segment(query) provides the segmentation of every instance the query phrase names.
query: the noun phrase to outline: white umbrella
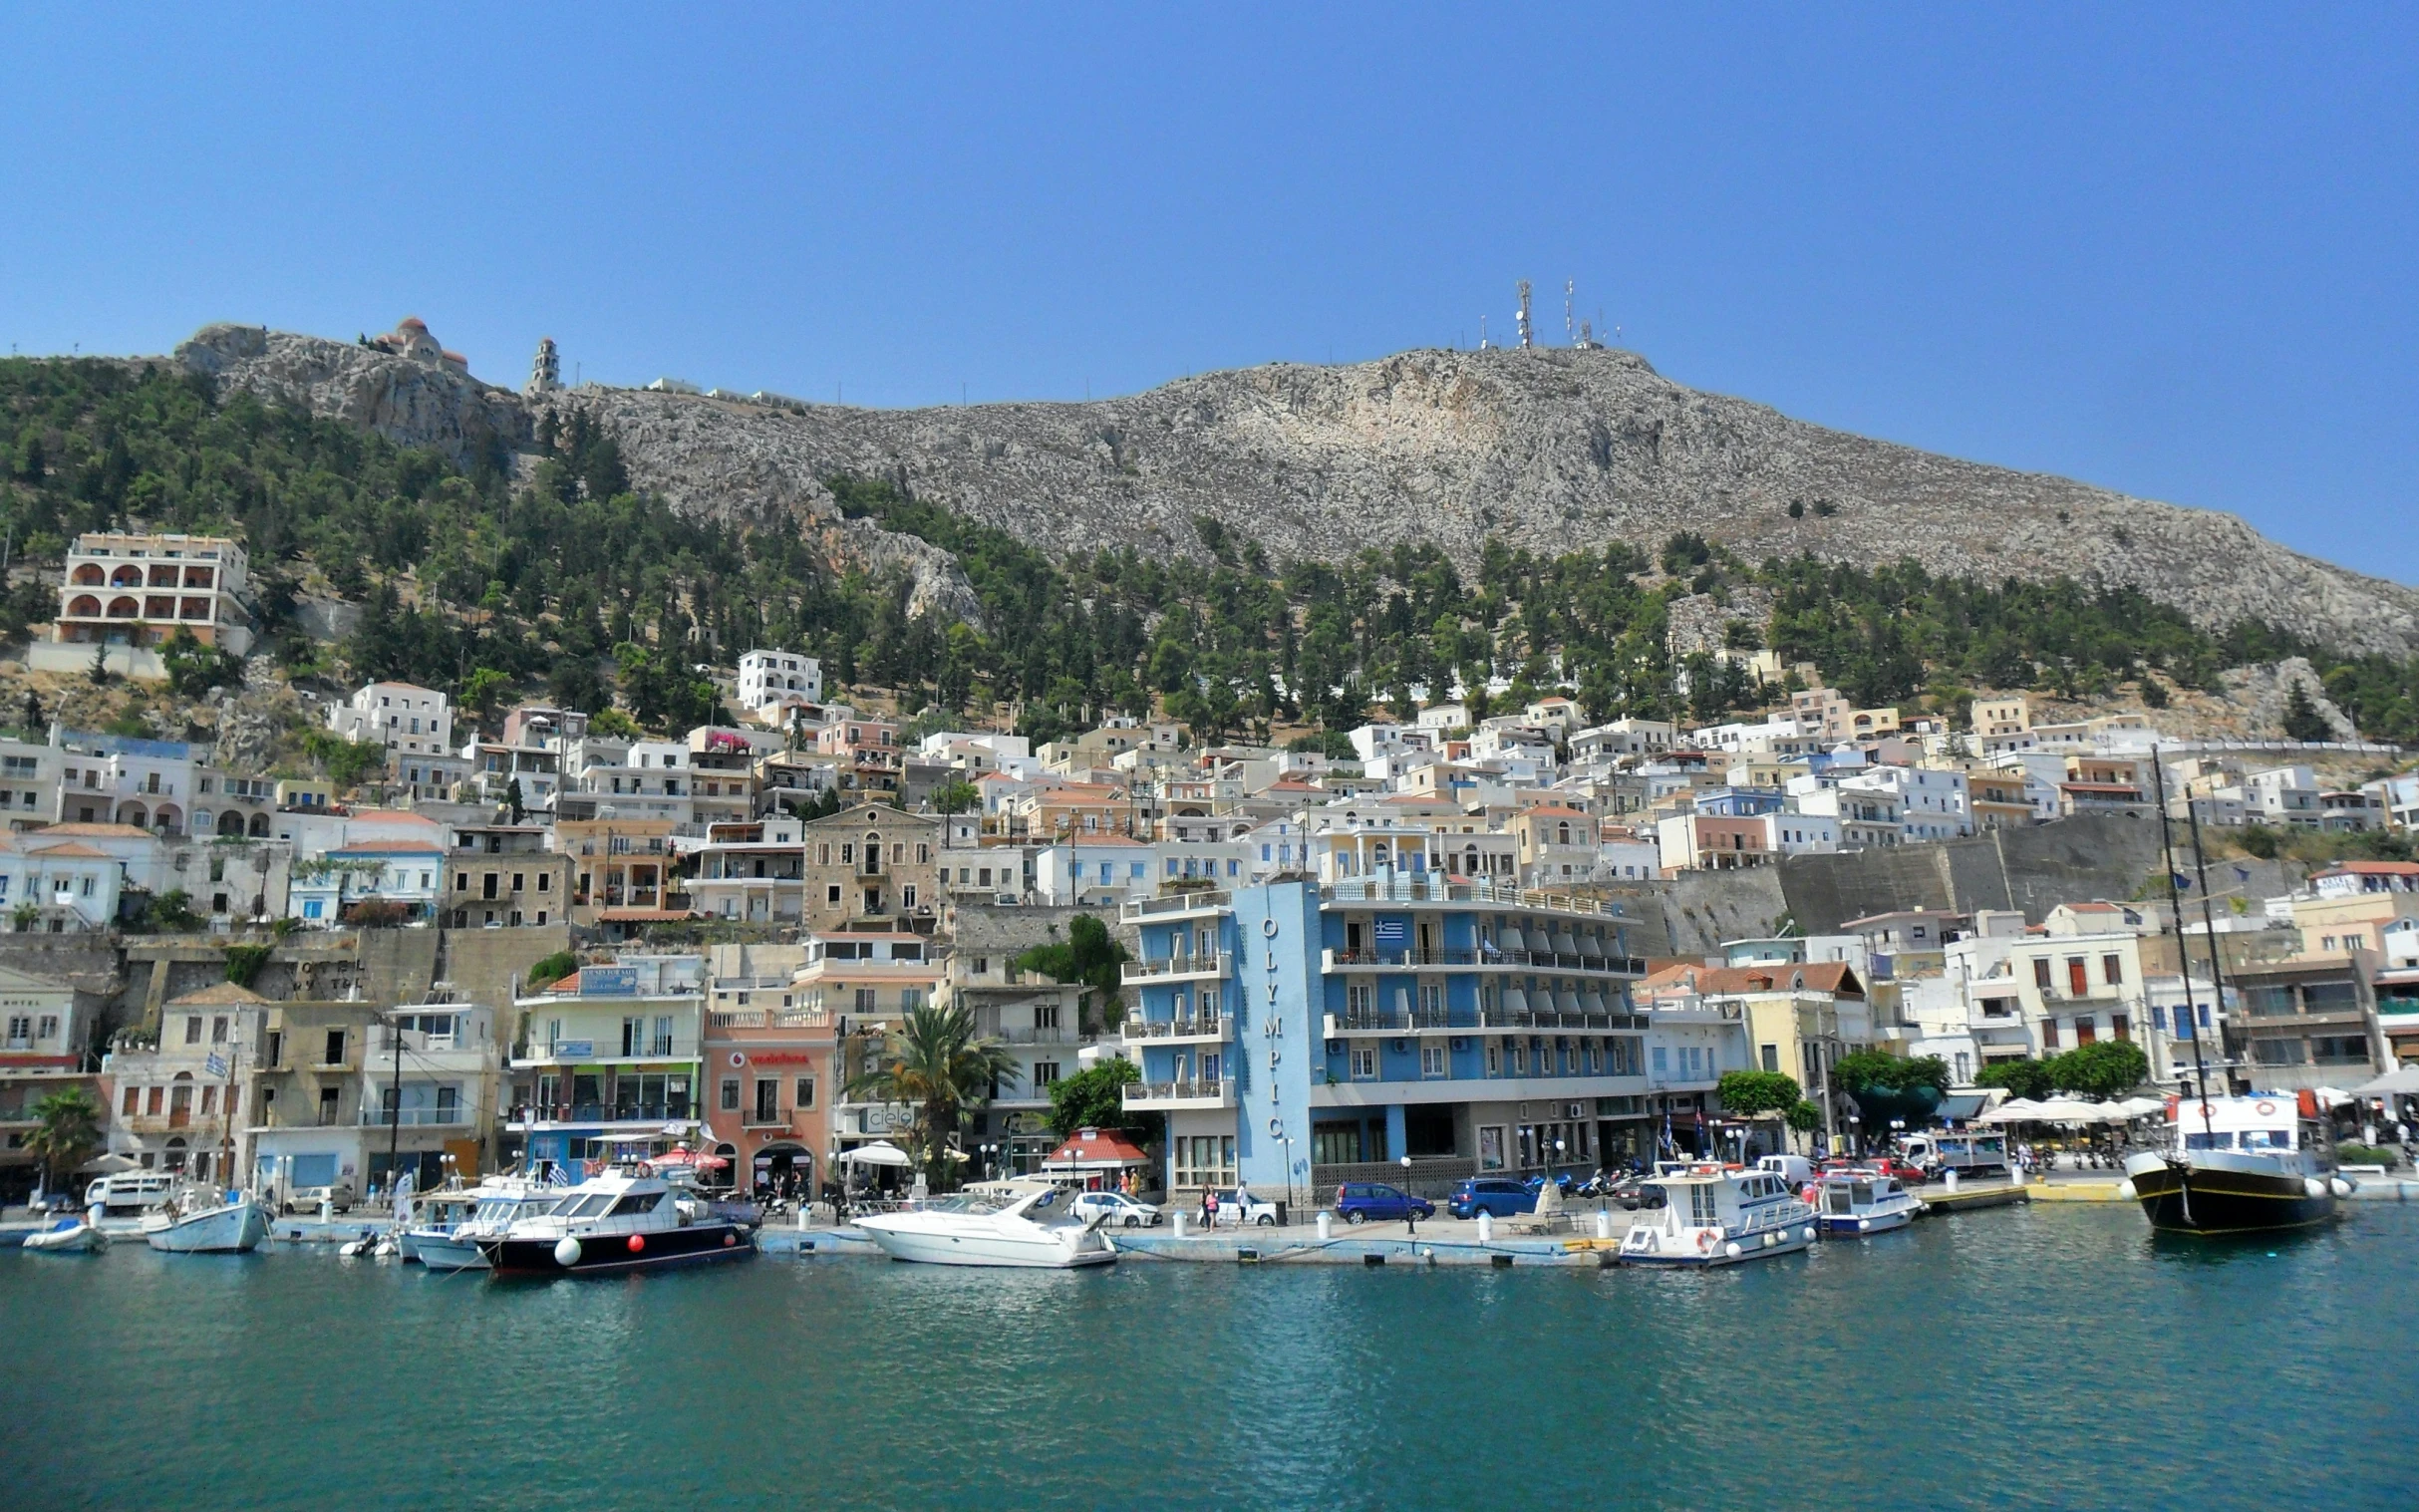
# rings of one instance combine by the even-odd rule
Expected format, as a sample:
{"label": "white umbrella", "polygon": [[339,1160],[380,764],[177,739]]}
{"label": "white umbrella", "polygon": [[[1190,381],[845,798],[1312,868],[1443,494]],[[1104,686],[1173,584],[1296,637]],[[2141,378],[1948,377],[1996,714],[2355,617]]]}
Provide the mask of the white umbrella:
{"label": "white umbrella", "polygon": [[905,1168],[914,1165],[912,1158],[905,1152],[884,1140],[845,1150],[835,1157],[838,1162]]}
{"label": "white umbrella", "polygon": [[2004,1124],[2018,1122],[2039,1117],[2038,1108],[2042,1105],[2028,1099],[2016,1098],[2004,1103],[1980,1115],[1973,1121],[1994,1124]]}
{"label": "white umbrella", "polygon": [[2419,1062],[2413,1062],[2352,1089],[2357,1095],[2376,1096],[2393,1094],[2419,1095]]}
{"label": "white umbrella", "polygon": [[2035,1120],[2068,1123],[2089,1123],[2121,1120],[2124,1115],[2115,1111],[2112,1105],[2093,1102],[2071,1097],[2052,1097],[2038,1105],[2029,1116]]}
{"label": "white umbrella", "polygon": [[112,1151],[101,1154],[85,1162],[78,1168],[80,1172],[100,1174],[113,1174],[142,1168],[140,1161],[124,1153]]}
{"label": "white umbrella", "polygon": [[2113,1110],[2120,1111],[2126,1118],[2136,1118],[2165,1113],[2166,1103],[2163,1099],[2148,1097],[2133,1097],[2113,1105]]}

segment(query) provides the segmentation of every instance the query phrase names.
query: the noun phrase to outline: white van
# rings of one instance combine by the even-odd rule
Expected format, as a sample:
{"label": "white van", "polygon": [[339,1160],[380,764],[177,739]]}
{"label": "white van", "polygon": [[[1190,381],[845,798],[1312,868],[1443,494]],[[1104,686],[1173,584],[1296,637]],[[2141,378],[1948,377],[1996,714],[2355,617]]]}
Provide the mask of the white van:
{"label": "white van", "polygon": [[1801,1187],[1815,1178],[1815,1167],[1809,1158],[1795,1154],[1771,1154],[1760,1157],[1756,1164],[1756,1170],[1778,1175],[1793,1188]]}

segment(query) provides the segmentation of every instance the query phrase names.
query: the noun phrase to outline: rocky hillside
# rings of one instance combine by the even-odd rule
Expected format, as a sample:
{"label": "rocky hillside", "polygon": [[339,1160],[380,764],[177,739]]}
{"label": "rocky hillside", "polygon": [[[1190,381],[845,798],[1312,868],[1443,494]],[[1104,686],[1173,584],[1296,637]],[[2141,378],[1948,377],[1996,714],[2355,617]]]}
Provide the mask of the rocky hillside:
{"label": "rocky hillside", "polygon": [[2213,628],[2253,617],[2344,649],[2405,653],[2419,648],[2419,592],[2278,547],[2233,516],[2133,498],[2061,478],[1965,462],[1793,421],[1764,407],[1671,384],[1636,354],[1609,350],[1419,351],[1343,367],[1276,366],[1209,374],[1117,400],[883,411],[589,387],[527,399],[365,348],[238,327],[211,327],[179,350],[180,359],[235,384],[299,400],[404,440],[460,450],[526,436],[536,405],[585,411],[617,438],[634,477],[684,511],[768,524],[786,516],[856,559],[900,561],[916,569],[923,604],[963,607],[945,561],[922,543],[835,518],[820,478],[843,472],[881,476],[1054,551],[1130,544],[1162,556],[1200,554],[1193,518],[1208,515],[1261,542],[1277,557],[1344,557],[1369,545],[1428,540],[1469,562],[1489,535],[1545,553],[1696,530],[1750,558],[1803,553],[1869,565],[1907,555],[1941,574],[2045,579],[2063,575],[2137,586]]}

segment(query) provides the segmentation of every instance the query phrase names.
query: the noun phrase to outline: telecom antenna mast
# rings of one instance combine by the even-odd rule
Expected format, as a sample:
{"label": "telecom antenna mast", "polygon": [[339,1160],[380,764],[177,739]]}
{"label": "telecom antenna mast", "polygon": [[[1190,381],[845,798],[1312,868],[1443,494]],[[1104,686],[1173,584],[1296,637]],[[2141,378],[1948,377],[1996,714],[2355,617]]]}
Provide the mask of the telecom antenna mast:
{"label": "telecom antenna mast", "polygon": [[1574,343],[1573,304],[1576,281],[1566,278],[1565,319],[1566,343]]}
{"label": "telecom antenna mast", "polygon": [[1519,348],[1526,349],[1532,347],[1531,295],[1532,291],[1530,280],[1522,279],[1516,283],[1519,305],[1516,315]]}

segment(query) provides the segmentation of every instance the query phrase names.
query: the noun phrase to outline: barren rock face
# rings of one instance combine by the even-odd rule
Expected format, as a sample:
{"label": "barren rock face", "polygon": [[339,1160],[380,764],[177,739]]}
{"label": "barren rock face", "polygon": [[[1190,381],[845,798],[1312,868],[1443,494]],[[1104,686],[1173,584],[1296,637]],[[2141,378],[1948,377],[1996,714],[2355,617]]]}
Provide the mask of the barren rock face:
{"label": "barren rock face", "polygon": [[441,362],[387,353],[359,345],[222,323],[204,328],[176,349],[175,360],[192,371],[210,374],[228,391],[243,391],[362,427],[405,446],[434,448],[460,463],[482,451],[523,449],[531,440],[530,417],[515,395],[480,382]]}
{"label": "barren rock face", "polygon": [[[1365,546],[1428,540],[1472,564],[1488,534],[1549,554],[1623,539],[1653,548],[1675,530],[1696,530],[1752,559],[1803,552],[1870,566],[1908,555],[1939,574],[2130,583],[2216,629],[2253,616],[2348,650],[2419,649],[2419,591],[2320,562],[2271,543],[2232,516],[2127,497],[2066,479],[1969,463],[1795,422],[1764,407],[1671,384],[1630,352],[1541,350],[1413,351],[1370,363],[1327,368],[1283,365],[1211,374],[1119,399],[889,412],[586,387],[541,401],[592,415],[618,439],[633,477],[685,513],[815,532],[846,560],[909,567],[920,609],[964,613],[972,601],[945,553],[858,522],[838,525],[819,479],[841,472],[885,477],[1056,553],[1126,544],[1163,556],[1201,554],[1192,520],[1203,514],[1263,543],[1276,558],[1344,558]],[[459,450],[483,436],[527,437],[532,411],[518,398],[432,366],[315,339],[212,326],[178,352],[190,364],[406,439]]]}

